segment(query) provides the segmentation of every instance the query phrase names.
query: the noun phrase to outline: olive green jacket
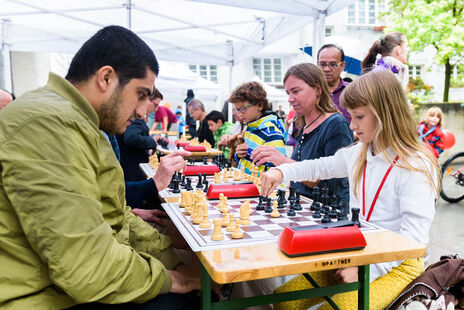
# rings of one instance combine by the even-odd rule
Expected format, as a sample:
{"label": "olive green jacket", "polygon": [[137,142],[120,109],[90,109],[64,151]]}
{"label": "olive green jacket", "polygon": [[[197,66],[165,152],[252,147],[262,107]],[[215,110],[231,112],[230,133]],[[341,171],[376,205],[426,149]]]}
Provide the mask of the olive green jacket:
{"label": "olive green jacket", "polygon": [[[224,122],[224,124],[214,133],[214,137],[215,143],[214,147],[217,147],[217,145],[223,135],[230,135],[234,126],[234,124],[228,122]],[[226,147],[222,150],[224,150],[224,154],[225,158],[228,158],[229,156],[230,149],[227,147]]]}
{"label": "olive green jacket", "polygon": [[179,263],[170,246],[171,241],[134,215],[125,204],[123,173],[109,143],[99,129],[99,120],[94,109],[70,83],[56,75],[50,74],[48,84],[44,87],[27,93],[0,111],[0,309],[61,309],[80,303],[96,301],[104,303],[144,302],[171,289],[171,279],[167,270]]}

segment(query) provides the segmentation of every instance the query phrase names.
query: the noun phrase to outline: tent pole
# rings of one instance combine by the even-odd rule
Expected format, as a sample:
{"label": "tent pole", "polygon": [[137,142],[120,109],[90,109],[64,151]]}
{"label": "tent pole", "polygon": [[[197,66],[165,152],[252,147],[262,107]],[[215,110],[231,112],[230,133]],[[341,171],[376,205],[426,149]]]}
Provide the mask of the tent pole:
{"label": "tent pole", "polygon": [[12,86],[11,63],[11,58],[10,50],[8,42],[7,34],[7,28],[10,21],[9,19],[2,19],[1,25],[2,27],[1,32],[2,30],[2,37],[0,57],[0,88],[4,89],[10,92],[13,92]]}
{"label": "tent pole", "polygon": [[131,30],[131,15],[132,5],[131,0],[127,0],[126,6],[127,14],[127,28]]}
{"label": "tent pole", "polygon": [[317,63],[317,54],[320,48],[324,43],[325,31],[325,23],[326,11],[318,11],[316,16],[314,17],[313,24],[313,47],[312,53],[313,63]]}

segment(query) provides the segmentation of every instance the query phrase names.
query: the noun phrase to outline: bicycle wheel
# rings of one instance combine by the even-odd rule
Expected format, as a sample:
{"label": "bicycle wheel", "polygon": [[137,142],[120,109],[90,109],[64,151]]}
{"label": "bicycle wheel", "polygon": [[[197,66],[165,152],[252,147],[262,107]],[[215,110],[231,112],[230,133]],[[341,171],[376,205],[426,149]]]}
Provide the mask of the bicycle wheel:
{"label": "bicycle wheel", "polygon": [[450,203],[454,203],[464,199],[464,152],[460,152],[453,155],[449,158],[445,162],[442,167],[442,181],[440,195],[443,199]]}

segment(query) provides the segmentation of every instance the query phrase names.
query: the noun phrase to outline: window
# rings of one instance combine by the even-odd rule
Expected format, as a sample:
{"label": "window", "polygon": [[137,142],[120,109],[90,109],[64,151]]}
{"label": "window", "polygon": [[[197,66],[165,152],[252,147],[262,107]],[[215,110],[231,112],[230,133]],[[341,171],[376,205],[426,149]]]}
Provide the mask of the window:
{"label": "window", "polygon": [[189,65],[189,69],[193,72],[197,73],[202,77],[211,81],[217,83],[217,66],[215,65]]}
{"label": "window", "polygon": [[357,0],[356,2],[348,7],[348,25],[363,26],[372,26],[380,24],[380,22],[378,19],[379,13],[385,11],[385,5],[384,0]]}
{"label": "window", "polygon": [[334,28],[332,27],[327,26],[326,28],[325,26],[325,37],[331,36],[333,34],[334,30]]}
{"label": "window", "polygon": [[261,78],[264,82],[269,83],[282,83],[282,66],[280,58],[264,58],[260,59],[254,58],[253,61],[253,70],[255,75]]}
{"label": "window", "polygon": [[409,77],[414,79],[418,78],[422,78],[422,66],[420,65],[410,65],[409,68]]}

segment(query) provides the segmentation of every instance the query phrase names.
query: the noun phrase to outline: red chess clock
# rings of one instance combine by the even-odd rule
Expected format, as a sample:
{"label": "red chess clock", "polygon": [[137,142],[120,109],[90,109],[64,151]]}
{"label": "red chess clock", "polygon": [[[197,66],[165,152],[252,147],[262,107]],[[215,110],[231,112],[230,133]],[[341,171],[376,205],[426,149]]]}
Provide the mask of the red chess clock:
{"label": "red chess clock", "polygon": [[354,225],[352,221],[347,220],[345,221],[333,222],[325,224],[294,227],[286,227],[281,234],[278,243],[281,250],[287,255],[291,257],[326,253],[335,252],[357,250],[363,249],[366,245],[364,237],[358,226]]}
{"label": "red chess clock", "polygon": [[187,176],[198,175],[199,173],[209,175],[213,175],[216,173],[220,173],[220,170],[217,165],[189,165],[183,170],[183,174]]}
{"label": "red chess clock", "polygon": [[236,183],[222,184],[213,184],[209,185],[206,195],[208,199],[218,199],[220,194],[223,193],[227,198],[233,198],[256,197],[260,195],[259,191],[256,185],[251,182],[234,182]]}
{"label": "red chess clock", "polygon": [[204,146],[199,145],[197,146],[188,145],[184,147],[185,152],[186,151],[193,152],[206,152],[206,147]]}

